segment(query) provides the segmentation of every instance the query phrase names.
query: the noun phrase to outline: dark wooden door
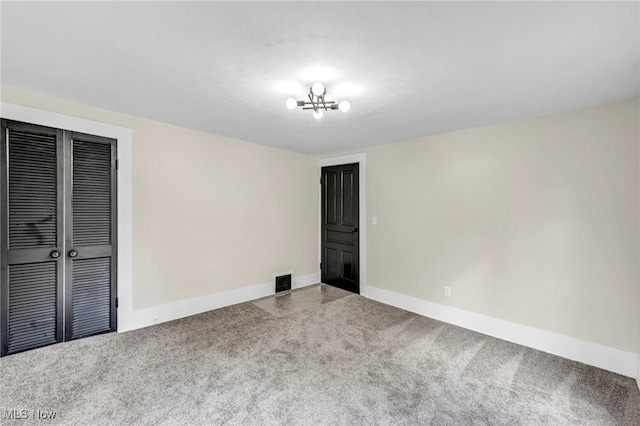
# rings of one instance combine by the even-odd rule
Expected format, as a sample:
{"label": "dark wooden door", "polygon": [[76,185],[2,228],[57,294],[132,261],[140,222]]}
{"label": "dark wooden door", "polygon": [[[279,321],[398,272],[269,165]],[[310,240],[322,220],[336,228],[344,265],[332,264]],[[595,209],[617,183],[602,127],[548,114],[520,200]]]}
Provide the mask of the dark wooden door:
{"label": "dark wooden door", "polygon": [[359,164],[350,164],[322,168],[321,187],[321,282],[340,288],[359,294]]}
{"label": "dark wooden door", "polygon": [[12,121],[2,120],[1,241],[0,336],[2,356],[59,342],[116,330],[116,288],[115,259],[116,211],[115,140]]}

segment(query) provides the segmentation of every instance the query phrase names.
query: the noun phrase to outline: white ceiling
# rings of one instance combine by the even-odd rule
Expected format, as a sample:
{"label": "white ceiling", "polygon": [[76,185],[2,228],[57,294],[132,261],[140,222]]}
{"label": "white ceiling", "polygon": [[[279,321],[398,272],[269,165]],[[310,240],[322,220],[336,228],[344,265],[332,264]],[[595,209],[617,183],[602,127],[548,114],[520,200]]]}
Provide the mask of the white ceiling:
{"label": "white ceiling", "polygon": [[[326,154],[639,96],[639,3],[635,2],[281,2],[156,2],[66,3],[2,2],[2,84],[212,133],[309,154]],[[321,80],[327,85],[327,99],[351,101],[351,112],[328,111],[322,120],[313,119],[310,111],[287,110],[284,101],[290,95],[302,100],[315,80]]]}

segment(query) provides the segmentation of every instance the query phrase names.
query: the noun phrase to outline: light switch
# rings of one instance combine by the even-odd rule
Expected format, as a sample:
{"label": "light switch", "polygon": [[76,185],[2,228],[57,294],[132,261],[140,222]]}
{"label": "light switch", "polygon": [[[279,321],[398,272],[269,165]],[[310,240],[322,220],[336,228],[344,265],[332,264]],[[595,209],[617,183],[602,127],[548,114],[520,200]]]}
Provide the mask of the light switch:
{"label": "light switch", "polygon": [[372,221],[372,225],[377,225],[377,217],[375,216],[373,216],[371,220]]}

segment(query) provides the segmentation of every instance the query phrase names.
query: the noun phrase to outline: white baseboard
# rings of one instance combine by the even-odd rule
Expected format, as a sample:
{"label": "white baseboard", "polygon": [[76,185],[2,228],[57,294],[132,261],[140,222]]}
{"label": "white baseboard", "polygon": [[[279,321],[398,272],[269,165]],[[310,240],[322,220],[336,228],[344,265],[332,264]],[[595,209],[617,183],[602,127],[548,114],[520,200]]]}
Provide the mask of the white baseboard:
{"label": "white baseboard", "polygon": [[[158,306],[133,311],[128,315],[125,322],[120,322],[118,326],[118,332],[128,331],[146,327],[152,325],[185,317],[244,302],[275,294],[274,282],[261,284],[245,287],[239,289],[217,293]],[[308,286],[319,282],[319,273],[310,274],[292,277],[292,289]]]}
{"label": "white baseboard", "polygon": [[633,353],[547,331],[542,330],[439,304],[375,287],[369,284],[362,296],[428,317],[501,339],[556,355],[626,376],[636,378],[640,388],[640,383],[638,367],[638,354]]}

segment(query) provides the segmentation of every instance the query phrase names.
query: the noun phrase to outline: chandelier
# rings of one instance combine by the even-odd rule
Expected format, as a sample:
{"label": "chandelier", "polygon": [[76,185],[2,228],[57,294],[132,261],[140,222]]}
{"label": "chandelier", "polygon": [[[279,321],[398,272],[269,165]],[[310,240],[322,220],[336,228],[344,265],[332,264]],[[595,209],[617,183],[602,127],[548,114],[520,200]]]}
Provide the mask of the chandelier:
{"label": "chandelier", "polygon": [[308,96],[309,100],[296,100],[295,98],[291,97],[286,100],[286,105],[288,109],[292,110],[299,106],[304,110],[313,110],[313,115],[315,119],[321,119],[323,116],[323,111],[338,110],[345,112],[350,111],[350,104],[348,101],[344,100],[338,103],[331,101],[325,99],[326,92],[326,88],[322,82],[315,82],[310,88]]}

